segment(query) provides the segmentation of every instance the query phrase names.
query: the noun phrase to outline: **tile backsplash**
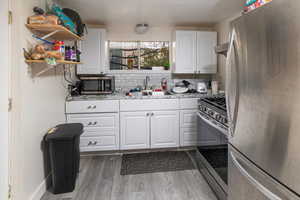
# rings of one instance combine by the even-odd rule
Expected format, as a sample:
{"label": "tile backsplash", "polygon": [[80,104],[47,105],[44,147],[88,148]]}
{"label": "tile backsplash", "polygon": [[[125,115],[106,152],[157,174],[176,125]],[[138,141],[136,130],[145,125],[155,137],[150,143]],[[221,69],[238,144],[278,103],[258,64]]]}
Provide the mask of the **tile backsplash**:
{"label": "tile backsplash", "polygon": [[138,86],[144,86],[144,81],[147,75],[148,76],[150,77],[149,86],[160,87],[161,81],[163,78],[167,79],[168,83],[168,88],[172,88],[175,84],[176,83],[185,80],[189,81],[196,88],[196,84],[201,81],[208,81],[212,80],[212,76],[210,75],[176,75],[169,73],[141,73],[143,74],[135,73],[130,73],[126,72],[128,73],[119,73],[107,74],[115,76],[115,79],[116,89],[119,90],[127,91]]}

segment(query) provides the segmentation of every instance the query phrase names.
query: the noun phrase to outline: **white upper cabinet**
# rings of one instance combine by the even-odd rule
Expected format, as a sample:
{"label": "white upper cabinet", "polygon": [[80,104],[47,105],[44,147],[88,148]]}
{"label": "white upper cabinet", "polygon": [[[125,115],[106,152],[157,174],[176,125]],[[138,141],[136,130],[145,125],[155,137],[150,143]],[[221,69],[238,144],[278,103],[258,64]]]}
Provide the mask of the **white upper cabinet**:
{"label": "white upper cabinet", "polygon": [[217,45],[217,33],[215,32],[197,32],[197,72],[203,74],[210,74],[217,73],[217,55],[214,50]]}
{"label": "white upper cabinet", "polygon": [[217,56],[214,49],[217,44],[217,33],[210,31],[176,31],[175,36],[176,34],[175,63],[175,68],[174,73],[183,74],[191,74],[195,73],[200,74],[210,74],[217,73]]}
{"label": "white upper cabinet", "polygon": [[175,73],[183,73],[181,74],[188,73],[195,73],[197,65],[197,60],[196,55],[197,51],[196,47],[197,43],[197,32],[193,31],[176,31],[176,60]]}
{"label": "white upper cabinet", "polygon": [[106,53],[106,31],[105,29],[97,28],[89,28],[88,30],[88,34],[84,35],[84,39],[81,43],[81,50],[82,52],[81,57],[82,65],[78,65],[77,72],[79,74],[99,74],[104,73],[107,64]]}

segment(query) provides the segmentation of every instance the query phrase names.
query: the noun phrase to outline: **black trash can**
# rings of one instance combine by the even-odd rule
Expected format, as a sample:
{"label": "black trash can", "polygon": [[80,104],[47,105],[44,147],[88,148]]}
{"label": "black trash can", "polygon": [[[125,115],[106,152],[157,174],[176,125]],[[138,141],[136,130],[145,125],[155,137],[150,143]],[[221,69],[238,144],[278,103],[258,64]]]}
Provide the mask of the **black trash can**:
{"label": "black trash can", "polygon": [[83,132],[83,125],[79,123],[74,123],[72,124],[62,124],[55,127],[48,131],[47,135],[45,137],[45,141],[47,144],[50,161],[51,174],[52,186],[52,193],[57,194],[72,192],[74,190],[77,176],[79,169],[80,155],[79,144],[80,140],[80,136]]}

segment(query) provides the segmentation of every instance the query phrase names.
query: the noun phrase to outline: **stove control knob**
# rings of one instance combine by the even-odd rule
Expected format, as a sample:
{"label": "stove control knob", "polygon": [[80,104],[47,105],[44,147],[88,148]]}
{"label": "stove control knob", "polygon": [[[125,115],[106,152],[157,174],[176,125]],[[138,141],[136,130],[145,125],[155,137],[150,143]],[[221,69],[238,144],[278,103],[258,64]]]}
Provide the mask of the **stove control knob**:
{"label": "stove control knob", "polygon": [[228,122],[226,118],[222,118],[221,121],[223,124],[227,124]]}
{"label": "stove control knob", "polygon": [[214,116],[214,112],[212,111],[208,111],[208,113],[210,116]]}
{"label": "stove control knob", "polygon": [[201,105],[199,105],[199,110],[202,111],[203,111],[203,106]]}

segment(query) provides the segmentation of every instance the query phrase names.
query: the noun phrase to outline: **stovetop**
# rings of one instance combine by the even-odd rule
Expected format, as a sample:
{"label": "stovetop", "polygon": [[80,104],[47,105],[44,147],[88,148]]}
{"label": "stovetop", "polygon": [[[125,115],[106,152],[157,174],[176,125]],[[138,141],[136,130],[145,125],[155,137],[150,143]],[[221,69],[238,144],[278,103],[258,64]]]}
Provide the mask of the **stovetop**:
{"label": "stovetop", "polygon": [[225,130],[228,126],[227,113],[226,104],[226,100],[225,95],[218,95],[218,96],[203,98],[199,100],[199,110],[200,114],[214,123],[215,123],[222,127],[225,126]]}
{"label": "stovetop", "polygon": [[211,106],[215,106],[217,108],[222,110],[226,112],[226,100],[225,96],[221,95],[223,96],[219,96],[213,97],[203,98],[202,101],[203,101],[211,105]]}

